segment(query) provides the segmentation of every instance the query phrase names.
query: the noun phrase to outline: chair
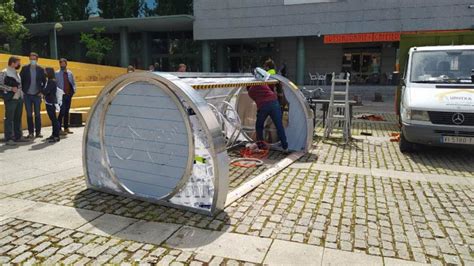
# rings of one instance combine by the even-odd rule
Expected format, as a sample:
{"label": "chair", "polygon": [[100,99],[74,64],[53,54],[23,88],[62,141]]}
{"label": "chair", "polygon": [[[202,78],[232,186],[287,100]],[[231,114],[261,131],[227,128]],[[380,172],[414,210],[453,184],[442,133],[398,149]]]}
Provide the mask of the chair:
{"label": "chair", "polygon": [[313,75],[313,73],[312,75],[310,71],[308,74],[309,74],[310,81],[310,85],[314,85],[316,83],[317,85],[318,79],[318,74]]}
{"label": "chair", "polygon": [[326,74],[320,74],[322,75],[316,74],[317,76],[317,85],[318,83],[318,86],[320,81],[322,85],[326,85],[326,78],[327,78]]}

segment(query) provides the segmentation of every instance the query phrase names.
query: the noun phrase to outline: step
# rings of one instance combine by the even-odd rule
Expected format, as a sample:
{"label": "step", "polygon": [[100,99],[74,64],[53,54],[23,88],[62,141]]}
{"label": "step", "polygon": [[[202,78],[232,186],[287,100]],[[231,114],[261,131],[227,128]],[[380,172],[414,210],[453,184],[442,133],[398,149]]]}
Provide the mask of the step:
{"label": "step", "polygon": [[[48,116],[46,111],[41,111],[41,123],[43,128],[46,127],[51,126],[51,122]],[[83,116],[83,122],[86,122],[90,108],[86,107],[82,107],[84,108],[74,108],[70,109],[70,113],[80,111],[80,112],[84,112],[87,114]],[[27,129],[26,113],[23,110],[22,123],[22,129],[25,130]],[[0,133],[4,133],[4,121],[2,118],[0,121]]]}
{"label": "step", "polygon": [[[72,98],[71,109],[75,108],[86,107],[91,107],[93,104],[97,96],[93,95],[91,96],[75,96]],[[5,109],[3,101],[0,101],[0,117],[4,117],[4,113]],[[41,111],[45,111],[46,107],[44,101],[43,101],[41,105]],[[25,114],[25,110],[23,106],[23,111]]]}
{"label": "step", "polygon": [[344,91],[334,91],[333,94],[336,95],[345,95],[348,94]]}
{"label": "step", "polygon": [[102,90],[105,87],[103,86],[86,86],[84,87],[77,87],[74,97],[81,96],[95,96],[99,94]]}

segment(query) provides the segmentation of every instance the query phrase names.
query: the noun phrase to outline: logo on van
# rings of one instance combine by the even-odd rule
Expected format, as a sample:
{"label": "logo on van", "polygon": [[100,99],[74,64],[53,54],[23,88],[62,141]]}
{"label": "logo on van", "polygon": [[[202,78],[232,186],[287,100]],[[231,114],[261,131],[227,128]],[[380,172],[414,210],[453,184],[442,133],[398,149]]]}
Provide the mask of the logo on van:
{"label": "logo on van", "polygon": [[456,113],[452,116],[452,120],[454,124],[459,125],[463,124],[465,120],[465,116],[461,113]]}

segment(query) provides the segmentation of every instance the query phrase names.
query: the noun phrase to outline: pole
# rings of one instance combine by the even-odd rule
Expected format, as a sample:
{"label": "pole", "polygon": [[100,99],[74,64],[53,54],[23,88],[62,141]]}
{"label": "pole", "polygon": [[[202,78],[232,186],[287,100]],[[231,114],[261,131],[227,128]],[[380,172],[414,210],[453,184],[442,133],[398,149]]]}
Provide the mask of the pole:
{"label": "pole", "polygon": [[296,77],[296,81],[298,85],[304,85],[305,59],[305,53],[304,38],[302,37],[298,37],[297,42],[297,62]]}
{"label": "pole", "polygon": [[205,72],[210,72],[211,70],[210,49],[209,42],[207,41],[202,41],[202,71]]}

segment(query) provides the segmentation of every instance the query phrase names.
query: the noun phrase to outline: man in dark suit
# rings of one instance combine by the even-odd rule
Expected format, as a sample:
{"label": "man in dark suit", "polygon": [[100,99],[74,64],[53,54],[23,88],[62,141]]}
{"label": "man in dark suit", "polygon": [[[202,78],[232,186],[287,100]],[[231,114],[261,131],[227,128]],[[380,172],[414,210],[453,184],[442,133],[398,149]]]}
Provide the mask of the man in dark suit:
{"label": "man in dark suit", "polygon": [[[41,92],[42,88],[44,88],[46,81],[45,73],[43,68],[37,64],[39,56],[35,53],[31,52],[29,56],[30,64],[23,67],[20,73],[22,88],[24,95],[24,101],[27,117],[28,130],[29,132],[28,138],[32,139],[35,138],[34,132],[36,136],[38,138],[44,137],[41,134],[41,113],[40,115],[42,97],[41,96]],[[33,110],[34,112],[34,118],[35,118],[33,123]]]}

